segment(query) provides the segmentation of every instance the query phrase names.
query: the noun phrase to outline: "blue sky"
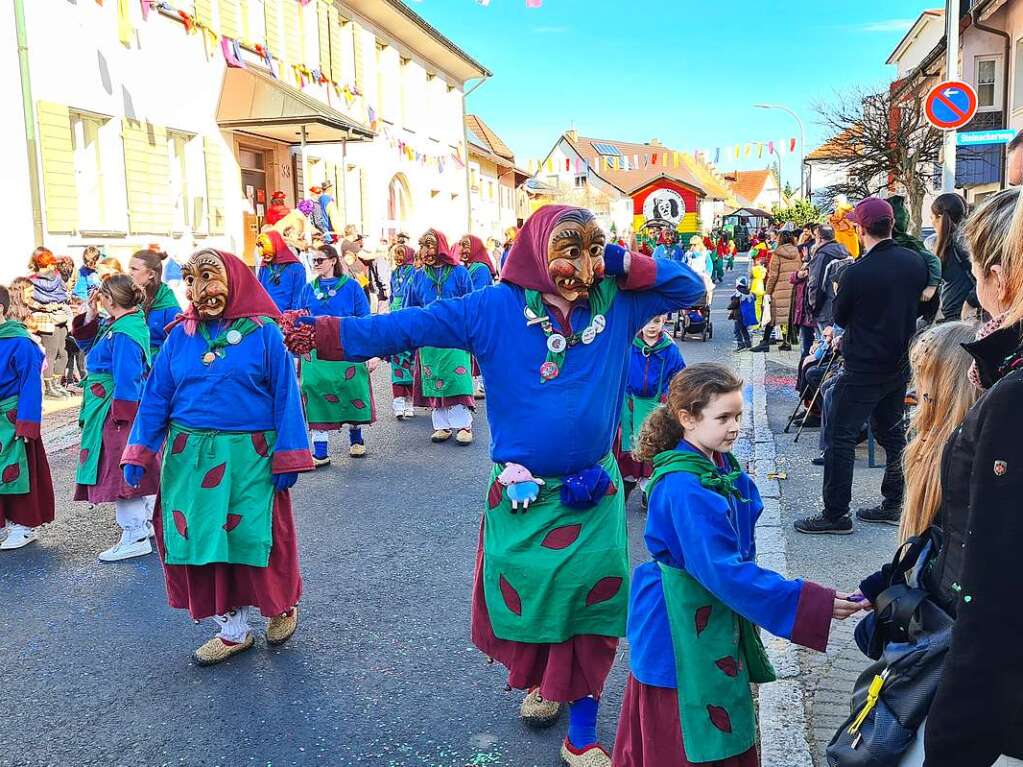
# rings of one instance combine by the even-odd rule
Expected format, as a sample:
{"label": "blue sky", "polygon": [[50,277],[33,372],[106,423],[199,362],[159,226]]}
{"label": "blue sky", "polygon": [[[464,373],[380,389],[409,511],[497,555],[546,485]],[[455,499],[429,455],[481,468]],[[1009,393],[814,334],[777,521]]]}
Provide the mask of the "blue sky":
{"label": "blue sky", "polygon": [[[482,116],[516,153],[520,162],[543,158],[558,136],[573,124],[582,135],[643,142],[657,136],[665,145],[687,150],[798,136],[793,118],[782,112],[753,109],[755,102],[783,103],[798,112],[806,125],[808,152],[826,138],[811,105],[845,88],[888,84],[895,70],[884,62],[921,10],[942,6],[941,0],[840,3],[807,0],[545,0],[541,9],[528,9],[524,0],[493,0],[485,7],[472,0],[404,0],[407,4],[491,71],[494,76],[469,97],[468,109]],[[798,183],[795,157],[782,157],[784,177]],[[766,167],[766,160],[750,159],[720,166]]]}

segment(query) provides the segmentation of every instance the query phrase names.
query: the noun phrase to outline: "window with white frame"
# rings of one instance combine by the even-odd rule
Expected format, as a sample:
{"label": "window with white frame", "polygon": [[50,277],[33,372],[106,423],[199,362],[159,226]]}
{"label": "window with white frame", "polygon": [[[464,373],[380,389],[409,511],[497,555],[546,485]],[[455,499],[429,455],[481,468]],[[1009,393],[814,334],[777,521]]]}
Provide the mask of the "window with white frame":
{"label": "window with white frame", "polygon": [[265,0],[248,0],[248,2],[242,4],[243,24],[243,29],[247,30],[249,39],[261,42],[266,40],[266,17]]}
{"label": "window with white frame", "polygon": [[79,214],[79,231],[124,231],[127,224],[123,153],[120,123],[104,116],[71,110],[70,116],[72,143]]}
{"label": "window with white frame", "polygon": [[168,130],[169,177],[168,181],[170,189],[170,199],[174,207],[172,231],[177,232],[183,232],[191,227],[191,216],[189,198],[189,186],[187,152],[187,146],[192,137],[188,134]]}
{"label": "window with white frame", "polygon": [[999,61],[997,57],[990,56],[986,57],[976,57],[975,62],[975,79],[978,98],[978,109],[982,110],[987,109],[992,110],[1001,108],[998,84],[999,76]]}

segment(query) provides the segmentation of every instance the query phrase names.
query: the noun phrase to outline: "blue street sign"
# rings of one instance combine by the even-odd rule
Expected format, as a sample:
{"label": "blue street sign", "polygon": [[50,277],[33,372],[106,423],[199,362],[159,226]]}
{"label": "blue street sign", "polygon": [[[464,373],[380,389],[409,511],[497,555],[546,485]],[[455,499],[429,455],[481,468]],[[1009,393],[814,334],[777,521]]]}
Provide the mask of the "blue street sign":
{"label": "blue street sign", "polygon": [[1010,142],[1017,133],[1013,130],[988,130],[984,131],[957,132],[957,146],[973,146],[995,144],[1004,144]]}

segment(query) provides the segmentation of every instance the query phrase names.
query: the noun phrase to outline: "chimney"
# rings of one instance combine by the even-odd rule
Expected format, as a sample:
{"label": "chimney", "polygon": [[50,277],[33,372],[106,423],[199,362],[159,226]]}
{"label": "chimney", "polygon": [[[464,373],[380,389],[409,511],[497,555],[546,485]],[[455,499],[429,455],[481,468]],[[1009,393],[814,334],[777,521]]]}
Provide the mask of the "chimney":
{"label": "chimney", "polygon": [[659,147],[663,145],[662,144],[661,141],[657,138],[653,138],[648,142],[650,146],[655,146]]}
{"label": "chimney", "polygon": [[578,140],[578,136],[577,131],[573,128],[572,128],[565,132],[565,136],[573,143],[576,143]]}

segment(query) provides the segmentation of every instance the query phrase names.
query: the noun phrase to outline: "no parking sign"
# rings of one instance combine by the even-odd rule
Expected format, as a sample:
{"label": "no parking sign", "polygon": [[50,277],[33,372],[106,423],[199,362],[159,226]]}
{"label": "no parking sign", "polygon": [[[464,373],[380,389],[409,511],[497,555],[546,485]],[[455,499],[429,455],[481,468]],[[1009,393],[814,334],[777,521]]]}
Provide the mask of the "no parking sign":
{"label": "no parking sign", "polygon": [[969,123],[976,114],[978,102],[975,90],[967,83],[959,81],[946,81],[933,88],[929,93],[925,102],[925,111],[928,121],[935,127],[942,130],[955,130]]}

